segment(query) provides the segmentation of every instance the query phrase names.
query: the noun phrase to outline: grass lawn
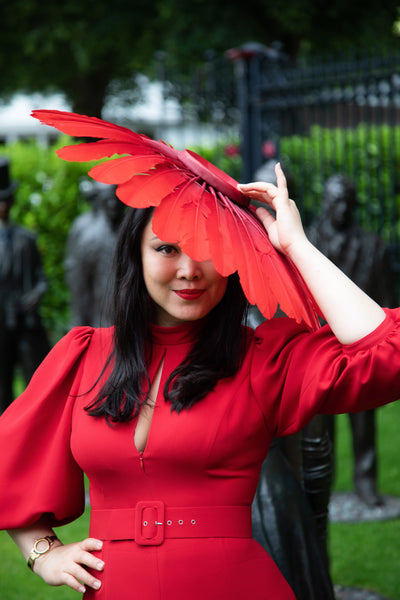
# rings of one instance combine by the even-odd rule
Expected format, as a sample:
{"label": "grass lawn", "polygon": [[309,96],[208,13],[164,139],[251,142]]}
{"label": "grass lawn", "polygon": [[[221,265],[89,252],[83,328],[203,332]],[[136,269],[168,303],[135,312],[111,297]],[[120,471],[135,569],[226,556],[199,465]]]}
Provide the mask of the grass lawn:
{"label": "grass lawn", "polygon": [[[352,524],[334,523],[330,525],[329,542],[332,578],[335,583],[373,590],[392,600],[400,600],[400,520],[391,520],[378,522]],[[400,497],[400,402],[380,408],[377,412],[379,471],[379,489],[382,494]],[[337,480],[334,487],[339,490],[352,490],[352,454],[350,450],[351,440],[349,422],[347,415],[340,415],[338,420],[337,469]]]}
{"label": "grass lawn", "polygon": [[[38,576],[30,572],[18,549],[11,540],[6,532],[0,531],[0,600],[75,600],[81,597],[78,593],[64,586],[57,588],[48,587]],[[89,524],[89,510],[82,517],[73,523],[57,529],[57,533],[64,542],[67,543],[82,539],[88,536]]]}
{"label": "grass lawn", "polygon": [[[364,588],[377,591],[391,600],[400,600],[400,520],[354,524],[330,524],[329,541],[332,579],[337,584]],[[64,587],[60,588],[49,588],[36,576],[29,572],[19,552],[5,532],[0,532],[0,600],[72,600],[79,597],[77,593]],[[377,414],[379,449],[379,486],[381,493],[400,497],[400,402],[380,409]],[[339,416],[337,427],[337,474],[336,489],[347,490],[352,489],[351,480],[352,459],[350,449],[350,437],[347,416]],[[89,516],[87,511],[79,520],[58,530],[58,534],[65,543],[86,537],[88,530]]]}

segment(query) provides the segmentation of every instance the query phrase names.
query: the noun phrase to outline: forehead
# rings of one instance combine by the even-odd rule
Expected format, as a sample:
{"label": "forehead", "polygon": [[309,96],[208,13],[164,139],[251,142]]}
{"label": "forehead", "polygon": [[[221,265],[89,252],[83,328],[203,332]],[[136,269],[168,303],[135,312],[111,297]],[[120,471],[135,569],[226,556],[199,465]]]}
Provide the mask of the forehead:
{"label": "forehead", "polygon": [[153,238],[158,239],[152,228],[152,219],[150,219],[148,223],[145,226],[143,230],[142,237],[142,241],[146,241],[147,242],[152,240]]}
{"label": "forehead", "polygon": [[159,241],[168,244],[172,244],[176,246],[178,245],[178,243],[163,239],[157,236],[157,235],[153,230],[152,223],[153,225],[153,221],[151,218],[150,220],[146,225],[143,230],[142,239],[142,243],[150,243],[154,241]]}

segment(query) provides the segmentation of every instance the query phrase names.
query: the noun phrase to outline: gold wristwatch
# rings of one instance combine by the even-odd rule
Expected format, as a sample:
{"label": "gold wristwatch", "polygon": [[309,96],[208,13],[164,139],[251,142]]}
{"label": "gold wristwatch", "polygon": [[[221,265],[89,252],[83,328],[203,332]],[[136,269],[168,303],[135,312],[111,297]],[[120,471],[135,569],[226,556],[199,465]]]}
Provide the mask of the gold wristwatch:
{"label": "gold wristwatch", "polygon": [[52,536],[46,536],[42,538],[35,540],[27,562],[28,567],[33,571],[33,566],[36,559],[41,556],[47,553],[50,549],[56,540],[59,539],[54,535]]}

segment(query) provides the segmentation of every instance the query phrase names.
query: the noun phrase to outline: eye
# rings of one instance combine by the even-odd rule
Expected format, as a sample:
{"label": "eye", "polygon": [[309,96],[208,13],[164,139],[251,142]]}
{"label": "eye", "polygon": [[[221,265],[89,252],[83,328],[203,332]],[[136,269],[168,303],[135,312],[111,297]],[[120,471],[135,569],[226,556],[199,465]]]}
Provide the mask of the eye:
{"label": "eye", "polygon": [[178,253],[178,249],[174,246],[172,245],[164,244],[155,248],[156,252],[160,253],[166,256],[171,256]]}

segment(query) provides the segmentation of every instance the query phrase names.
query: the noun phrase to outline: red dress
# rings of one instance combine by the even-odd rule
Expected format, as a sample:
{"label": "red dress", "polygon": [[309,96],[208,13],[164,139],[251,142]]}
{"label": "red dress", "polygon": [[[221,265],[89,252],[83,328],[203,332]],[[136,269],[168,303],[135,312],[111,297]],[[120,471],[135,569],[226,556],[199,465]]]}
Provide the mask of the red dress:
{"label": "red dress", "polygon": [[[91,535],[106,539],[100,554],[105,561],[101,591],[87,590],[85,600],[294,600],[294,595],[270,557],[249,535],[248,520],[259,471],[273,437],[298,432],[315,413],[333,413],[363,410],[400,398],[400,310],[388,311],[387,319],[373,333],[353,345],[341,346],[326,327],[314,334],[287,318],[268,320],[254,332],[248,331],[248,349],[242,366],[234,377],[221,380],[207,397],[178,416],[163,399],[162,388],[168,374],[183,359],[191,345],[196,325],[186,324],[172,328],[154,327],[154,349],[149,367],[150,379],[164,359],[162,379],[145,452],[139,454],[133,442],[136,421],[108,426],[102,418],[89,417],[84,409],[99,389],[100,382],[94,386],[112,344],[112,329],[75,328],[52,349],[25,392],[0,418],[0,442],[3,452],[0,467],[0,528],[17,528],[32,524],[44,513],[49,513],[55,526],[75,519],[84,509],[83,471],[89,477],[92,514]],[[138,528],[137,516],[139,508],[141,517]]]}

